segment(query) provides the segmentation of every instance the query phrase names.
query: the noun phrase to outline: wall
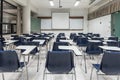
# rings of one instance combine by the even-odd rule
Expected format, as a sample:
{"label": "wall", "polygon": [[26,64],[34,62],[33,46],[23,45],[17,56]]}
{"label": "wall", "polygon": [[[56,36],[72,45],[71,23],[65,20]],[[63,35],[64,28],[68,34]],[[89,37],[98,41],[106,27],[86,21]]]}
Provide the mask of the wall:
{"label": "wall", "polygon": [[[70,12],[70,16],[83,16],[84,17],[84,21],[83,30],[79,31],[81,30],[68,31],[63,31],[61,30],[57,31],[53,30],[49,31],[42,31],[45,32],[54,32],[55,33],[64,32],[69,34],[71,32],[84,32],[84,33],[88,32],[88,20],[87,19],[88,15],[87,17],[88,13],[88,9],[71,9]],[[39,9],[39,16],[51,16],[51,10],[49,9]]]}
{"label": "wall", "polygon": [[105,16],[95,19],[89,21],[89,32],[97,33],[101,34],[102,37],[106,37],[111,36],[111,15],[106,15],[108,16]]}

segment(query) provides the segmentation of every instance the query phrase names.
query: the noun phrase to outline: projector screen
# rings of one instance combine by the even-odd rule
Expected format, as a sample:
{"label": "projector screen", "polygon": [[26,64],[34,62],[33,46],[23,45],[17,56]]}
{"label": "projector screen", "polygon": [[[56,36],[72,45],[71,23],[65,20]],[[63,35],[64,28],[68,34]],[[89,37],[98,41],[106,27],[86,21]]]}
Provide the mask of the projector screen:
{"label": "projector screen", "polygon": [[52,29],[69,29],[69,13],[52,13]]}

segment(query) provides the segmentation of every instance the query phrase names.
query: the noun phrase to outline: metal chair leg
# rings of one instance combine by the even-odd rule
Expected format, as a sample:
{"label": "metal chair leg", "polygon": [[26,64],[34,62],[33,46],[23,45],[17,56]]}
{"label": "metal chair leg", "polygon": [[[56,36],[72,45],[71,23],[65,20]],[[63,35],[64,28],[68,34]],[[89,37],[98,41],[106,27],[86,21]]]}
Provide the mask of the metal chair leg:
{"label": "metal chair leg", "polygon": [[45,80],[45,75],[46,77],[45,73],[46,69],[45,67],[43,74],[43,80]]}
{"label": "metal chair leg", "polygon": [[98,71],[96,71],[97,79],[98,80],[99,80]]}
{"label": "metal chair leg", "polygon": [[28,63],[30,60],[30,55],[28,55]]}
{"label": "metal chair leg", "polygon": [[5,80],[4,75],[4,73],[2,73],[2,79]]}
{"label": "metal chair leg", "polygon": [[29,80],[28,74],[28,70],[27,65],[25,61],[25,55],[23,55],[24,59],[24,64],[26,69],[26,73],[27,79],[25,80]]}
{"label": "metal chair leg", "polygon": [[75,80],[76,80],[76,71],[74,67],[74,74]]}
{"label": "metal chair leg", "polygon": [[92,79],[93,67],[92,67],[91,71],[90,80],[92,80]]}
{"label": "metal chair leg", "polygon": [[84,53],[84,57],[85,67],[85,73],[87,73],[86,61],[86,58]]}
{"label": "metal chair leg", "polygon": [[39,66],[40,60],[39,62],[40,58],[40,52],[38,55],[38,60],[37,69],[37,73],[39,70]]}
{"label": "metal chair leg", "polygon": [[117,80],[119,80],[119,76],[118,74]]}

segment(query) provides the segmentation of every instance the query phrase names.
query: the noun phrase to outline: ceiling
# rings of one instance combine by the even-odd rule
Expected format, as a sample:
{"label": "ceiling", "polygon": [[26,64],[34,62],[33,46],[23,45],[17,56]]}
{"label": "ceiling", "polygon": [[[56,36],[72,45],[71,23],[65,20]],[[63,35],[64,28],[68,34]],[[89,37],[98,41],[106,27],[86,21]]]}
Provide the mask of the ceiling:
{"label": "ceiling", "polygon": [[[90,0],[80,0],[80,2],[79,6],[75,7],[74,6],[74,2],[75,4],[76,0],[60,0],[62,7],[63,8],[71,8],[69,9],[76,8],[88,8],[89,6]],[[49,3],[49,0],[31,0],[31,4],[37,8],[39,9],[40,8],[59,8],[59,0],[53,0],[55,5],[54,7],[51,7]]]}

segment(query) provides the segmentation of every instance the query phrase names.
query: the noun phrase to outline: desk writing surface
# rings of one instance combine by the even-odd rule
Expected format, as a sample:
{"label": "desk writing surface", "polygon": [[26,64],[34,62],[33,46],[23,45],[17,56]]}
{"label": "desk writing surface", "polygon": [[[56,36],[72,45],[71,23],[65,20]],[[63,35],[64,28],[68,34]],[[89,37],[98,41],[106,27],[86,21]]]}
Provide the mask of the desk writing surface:
{"label": "desk writing surface", "polygon": [[76,47],[78,46],[59,46],[59,49],[72,50],[73,50],[76,56],[81,56],[82,55],[81,51]]}
{"label": "desk writing surface", "polygon": [[99,40],[88,40],[88,42],[102,42]]}
{"label": "desk writing surface", "polygon": [[26,39],[31,39],[33,37],[23,37]]}
{"label": "desk writing surface", "polygon": [[15,48],[18,50],[20,50],[24,49],[25,50],[22,54],[26,55],[30,53],[32,50],[36,48],[36,46],[31,46],[25,45],[21,45]]}
{"label": "desk writing surface", "polygon": [[120,47],[107,46],[98,46],[101,48],[105,50],[111,50],[116,51],[120,51]]}
{"label": "desk writing surface", "polygon": [[59,40],[62,42],[70,42],[68,43],[73,44],[75,43],[71,40]]}
{"label": "desk writing surface", "polygon": [[5,42],[6,45],[11,44],[17,42],[19,40],[7,40],[5,41],[6,43]]}
{"label": "desk writing surface", "polygon": [[34,38],[33,42],[39,42],[41,46],[43,43],[44,45],[45,40],[35,39]]}
{"label": "desk writing surface", "polygon": [[104,40],[104,42],[117,42],[114,40]]}

